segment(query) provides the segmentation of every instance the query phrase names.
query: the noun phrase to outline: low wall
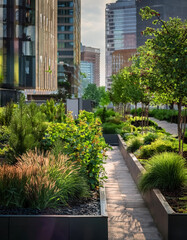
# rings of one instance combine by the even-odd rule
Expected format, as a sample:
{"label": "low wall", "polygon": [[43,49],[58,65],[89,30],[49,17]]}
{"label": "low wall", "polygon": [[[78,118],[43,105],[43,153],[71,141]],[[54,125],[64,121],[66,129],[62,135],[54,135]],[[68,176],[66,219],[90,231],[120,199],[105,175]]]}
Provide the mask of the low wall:
{"label": "low wall", "polygon": [[[160,232],[165,240],[182,240],[187,239],[187,214],[178,214],[173,211],[162,194],[159,189],[154,189],[150,191],[149,191],[144,194],[142,194],[142,196],[146,204],[149,209],[152,216]],[[132,153],[128,153],[126,145],[120,135],[118,135],[119,141],[119,147],[125,161],[135,183],[138,184],[138,180],[140,175],[144,169],[143,167],[138,160]]]}

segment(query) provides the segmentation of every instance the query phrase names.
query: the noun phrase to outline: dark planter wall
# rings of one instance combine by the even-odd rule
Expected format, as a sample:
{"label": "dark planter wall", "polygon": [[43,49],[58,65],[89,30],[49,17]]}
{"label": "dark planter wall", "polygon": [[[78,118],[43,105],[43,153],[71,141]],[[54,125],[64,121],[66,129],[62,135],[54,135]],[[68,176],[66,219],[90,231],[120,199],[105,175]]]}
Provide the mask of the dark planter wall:
{"label": "dark planter wall", "polygon": [[107,217],[97,216],[51,216],[2,216],[0,219],[0,239],[3,240],[96,240],[108,240],[108,234]]}

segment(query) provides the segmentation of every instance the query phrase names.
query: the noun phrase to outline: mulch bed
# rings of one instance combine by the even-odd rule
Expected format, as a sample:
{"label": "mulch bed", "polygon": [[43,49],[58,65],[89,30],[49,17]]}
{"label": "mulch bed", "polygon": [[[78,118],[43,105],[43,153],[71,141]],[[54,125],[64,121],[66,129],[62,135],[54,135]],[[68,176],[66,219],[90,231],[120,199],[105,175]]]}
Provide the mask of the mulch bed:
{"label": "mulch bed", "polygon": [[175,212],[180,213],[187,213],[187,188],[182,188],[184,189],[181,189],[171,192],[163,190],[161,191],[164,196],[171,207]]}
{"label": "mulch bed", "polygon": [[80,201],[76,201],[69,203],[70,204],[66,207],[63,206],[58,208],[52,209],[54,208],[48,208],[43,210],[26,208],[11,208],[0,206],[0,215],[100,215],[100,208],[99,193],[97,192],[95,192],[91,195],[93,196],[89,199],[84,200]]}

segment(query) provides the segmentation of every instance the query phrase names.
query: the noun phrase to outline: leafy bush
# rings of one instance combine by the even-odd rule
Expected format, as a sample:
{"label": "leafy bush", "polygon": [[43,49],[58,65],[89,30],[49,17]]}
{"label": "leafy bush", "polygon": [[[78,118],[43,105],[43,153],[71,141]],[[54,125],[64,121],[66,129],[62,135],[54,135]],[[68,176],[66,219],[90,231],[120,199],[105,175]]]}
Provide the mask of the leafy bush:
{"label": "leafy bush", "polygon": [[158,138],[158,134],[154,133],[148,133],[144,138],[144,144],[147,145],[151,144],[153,142]]}
{"label": "leafy bush", "polygon": [[157,188],[172,191],[180,188],[184,185],[186,184],[187,176],[187,170],[185,165],[185,161],[182,157],[175,153],[170,153],[166,152],[153,156],[147,163],[145,167],[146,168],[146,172],[142,175],[139,182],[139,186],[140,190],[144,192],[154,188]]}
{"label": "leafy bush", "polygon": [[104,123],[105,123],[107,118],[109,118],[116,115],[117,114],[113,111],[115,110],[110,109],[108,110],[105,108],[98,108],[95,112],[95,116],[100,118],[103,124]]}
{"label": "leafy bush", "polygon": [[33,149],[39,145],[44,135],[44,133],[47,127],[45,123],[44,124],[45,119],[45,115],[43,114],[39,111],[39,107],[33,102],[31,104],[27,105],[24,103],[24,99],[25,98],[21,97],[19,105],[19,107],[14,111],[12,119],[10,125],[10,130],[11,132],[9,142],[10,146],[13,150],[16,156],[20,155],[30,149]]}
{"label": "leafy bush", "polygon": [[139,158],[143,159],[147,159],[151,157],[155,154],[157,153],[161,153],[167,151],[171,152],[176,150],[175,146],[173,145],[171,141],[167,140],[166,140],[159,139],[154,142],[153,141],[150,145],[146,145],[142,146],[136,154],[138,157]]}
{"label": "leafy bush", "polygon": [[48,100],[47,100],[46,104],[42,104],[40,107],[40,111],[45,114],[48,121],[51,122],[61,122],[65,121],[65,107],[63,102],[61,101],[58,103],[57,103],[52,99]]}
{"label": "leafy bush", "polygon": [[164,120],[170,122],[177,123],[178,119],[177,121],[178,117],[178,112],[177,110],[161,109],[153,109],[149,111],[149,116],[152,117],[153,117],[160,120]]}
{"label": "leafy bush", "polygon": [[107,123],[102,124],[103,129],[103,133],[106,134],[115,134],[119,133],[123,126],[123,124],[118,125],[120,124],[118,124],[106,122]]}
{"label": "leafy bush", "polygon": [[10,137],[10,133],[11,133],[9,128],[6,126],[2,126],[0,129],[0,143],[7,143]]}
{"label": "leafy bush", "polygon": [[14,104],[12,103],[14,102],[9,102],[11,103],[8,103],[5,107],[1,108],[0,115],[0,125],[10,126],[8,125],[10,124],[13,114],[15,108],[16,108]]}
{"label": "leafy bush", "polygon": [[127,141],[127,147],[128,145],[127,149],[128,151],[133,153],[134,152],[140,148],[143,144],[143,142],[142,138],[136,137],[135,138],[131,138],[131,139]]}
{"label": "leafy bush", "polygon": [[4,206],[13,207],[25,207],[43,209],[43,208],[56,207],[67,204],[68,202],[81,197],[89,197],[89,188],[86,179],[80,173],[80,167],[75,163],[70,162],[65,156],[59,155],[57,159],[49,153],[45,156],[42,154],[34,153],[30,151],[22,156],[23,157],[17,159],[18,163],[14,166],[7,166],[9,165],[0,166],[0,205]]}
{"label": "leafy bush", "polygon": [[79,163],[85,171],[89,181],[90,186],[94,189],[98,186],[101,181],[105,179],[105,171],[103,165],[106,155],[107,145],[102,135],[101,121],[97,118],[94,118],[94,113],[89,113],[85,111],[81,111],[76,122],[74,120],[71,114],[67,114],[66,118],[66,122],[62,123],[51,123],[48,128],[46,134],[45,138],[43,140],[43,148],[48,150],[54,147],[57,140],[62,142],[62,151],[60,148],[59,150],[68,155],[71,161],[74,161]]}
{"label": "leafy bush", "polygon": [[[138,108],[137,111],[136,115],[137,113],[137,116],[142,116],[142,108]],[[136,114],[135,113],[135,109],[132,109],[130,113],[132,115]]]}

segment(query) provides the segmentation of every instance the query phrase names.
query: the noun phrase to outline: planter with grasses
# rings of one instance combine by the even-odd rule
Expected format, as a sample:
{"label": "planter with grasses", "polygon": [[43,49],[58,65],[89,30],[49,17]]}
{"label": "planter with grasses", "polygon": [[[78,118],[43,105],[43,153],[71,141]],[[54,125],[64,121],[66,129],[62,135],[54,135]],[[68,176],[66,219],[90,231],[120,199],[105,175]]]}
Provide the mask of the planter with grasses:
{"label": "planter with grasses", "polygon": [[[7,155],[6,159],[0,166],[0,231],[2,240],[41,239],[57,240],[62,239],[69,240],[74,239],[78,240],[87,239],[108,239],[107,216],[105,211],[106,207],[105,195],[103,183],[106,178],[103,165],[105,160],[108,147],[102,135],[101,121],[93,116],[94,114],[82,111],[75,121],[70,113],[64,114],[64,107],[62,103],[55,104],[53,99],[40,107],[33,103],[26,105],[21,97],[19,105],[11,113],[9,122],[5,121],[8,111],[4,111],[4,115],[0,117],[0,123],[2,126],[0,134],[0,140]],[[100,212],[98,209],[98,202],[100,198]],[[7,153],[6,148],[10,149]],[[76,211],[76,203],[78,207]]]}
{"label": "planter with grasses", "polygon": [[[49,153],[46,155],[39,153],[30,151],[17,160],[17,164],[12,166],[4,165],[0,167],[0,193],[1,197],[0,202],[1,207],[0,210],[11,212],[16,210],[18,214],[0,215],[0,224],[1,239],[15,240],[20,239],[53,239],[57,240],[62,239],[68,240],[75,239],[108,239],[107,216],[105,211],[106,207],[105,193],[104,188],[100,188],[100,205],[101,211],[100,215],[59,215],[55,215],[47,214],[47,212],[53,212],[53,208],[60,211],[61,206],[68,206],[73,201],[75,202],[81,199],[85,199],[90,197],[89,187],[84,175],[80,170],[80,166],[76,163],[72,163],[66,156],[60,155],[56,158],[53,154]],[[39,214],[35,215],[31,212],[36,212],[45,208],[45,215]],[[32,211],[27,215],[18,215],[24,208],[27,212]]]}
{"label": "planter with grasses", "polygon": [[[126,163],[133,178],[135,182],[143,191],[142,196],[148,207],[156,224],[164,239],[169,240],[182,240],[187,239],[186,223],[187,223],[187,213],[178,213],[173,210],[160,190],[158,189],[163,183],[162,176],[165,180],[165,178],[159,170],[155,169],[152,174],[153,175],[146,176],[146,173],[141,179],[142,174],[146,171],[134,154],[127,152],[127,146],[123,140],[120,135],[118,135],[119,139],[119,147]],[[175,187],[179,186],[174,184],[183,184],[186,179],[186,171],[177,171],[176,169],[184,167],[184,161],[179,160],[177,164],[174,160],[169,166],[165,164],[162,169],[165,175],[167,168],[173,168],[173,175],[165,177],[169,180],[166,182],[164,179],[165,186],[166,189],[172,185],[171,180],[173,183],[173,188],[177,188]],[[161,177],[161,182],[157,181],[157,183],[153,178],[158,170]],[[147,178],[151,178],[153,186],[150,181],[147,181]],[[150,184],[146,184],[146,181],[149,183]],[[162,164],[161,162],[157,165]],[[168,156],[164,156],[165,158]]]}

